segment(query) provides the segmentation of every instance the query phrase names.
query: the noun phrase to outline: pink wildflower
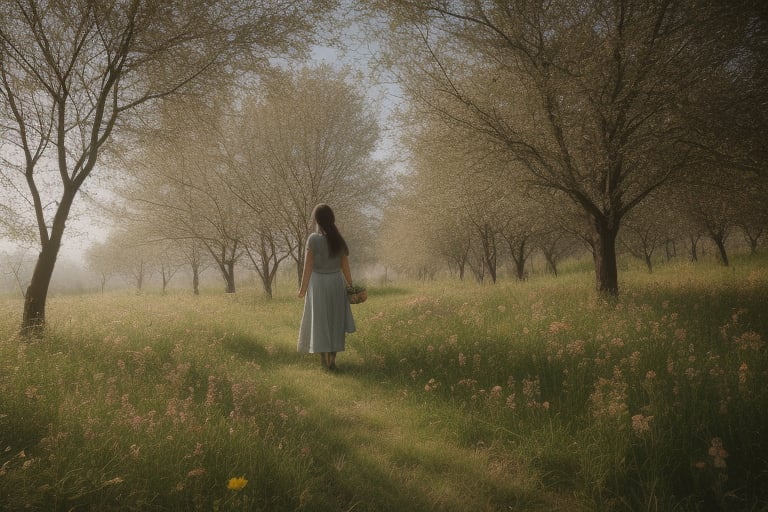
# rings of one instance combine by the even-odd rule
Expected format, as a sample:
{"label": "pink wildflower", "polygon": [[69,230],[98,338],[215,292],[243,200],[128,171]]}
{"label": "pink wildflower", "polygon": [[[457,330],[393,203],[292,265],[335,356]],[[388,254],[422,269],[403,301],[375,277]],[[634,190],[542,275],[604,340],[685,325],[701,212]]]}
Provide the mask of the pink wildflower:
{"label": "pink wildflower", "polygon": [[747,379],[748,365],[744,362],[743,362],[740,367],[738,373],[739,384],[741,385],[745,385],[747,381]]}
{"label": "pink wildflower", "polygon": [[555,321],[550,324],[549,329],[549,333],[553,334],[557,334],[561,332],[565,332],[571,330],[571,325],[564,321]]}
{"label": "pink wildflower", "polygon": [[650,423],[652,419],[653,421],[653,416],[645,416],[641,414],[637,414],[632,417],[632,428],[637,435],[640,435],[651,430]]}
{"label": "pink wildflower", "polygon": [[713,466],[716,468],[723,469],[727,467],[725,460],[729,455],[727,451],[724,449],[722,439],[718,437],[716,437],[711,440],[711,445],[708,451],[708,453],[713,460]]}

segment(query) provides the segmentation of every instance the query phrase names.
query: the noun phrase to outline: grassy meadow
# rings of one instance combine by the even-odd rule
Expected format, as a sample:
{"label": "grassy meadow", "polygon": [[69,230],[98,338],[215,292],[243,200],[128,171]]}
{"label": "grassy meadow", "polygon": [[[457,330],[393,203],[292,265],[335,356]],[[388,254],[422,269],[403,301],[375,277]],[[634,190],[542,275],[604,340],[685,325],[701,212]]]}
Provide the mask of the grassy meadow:
{"label": "grassy meadow", "polygon": [[369,286],[369,301],[353,307],[359,331],[347,338],[347,351],[338,356],[339,372],[323,371],[316,357],[294,352],[302,304],[287,287],[271,302],[249,289],[230,297],[214,291],[197,297],[181,291],[166,295],[118,293],[50,298],[46,340],[26,343],[17,337],[21,307],[19,299],[0,299],[0,510],[91,511],[117,510],[390,511],[625,511],[768,510],[768,257],[737,257],[729,269],[706,263],[668,265],[650,273],[632,268],[621,273],[621,296],[608,301],[595,295],[590,271],[491,285],[445,281]]}

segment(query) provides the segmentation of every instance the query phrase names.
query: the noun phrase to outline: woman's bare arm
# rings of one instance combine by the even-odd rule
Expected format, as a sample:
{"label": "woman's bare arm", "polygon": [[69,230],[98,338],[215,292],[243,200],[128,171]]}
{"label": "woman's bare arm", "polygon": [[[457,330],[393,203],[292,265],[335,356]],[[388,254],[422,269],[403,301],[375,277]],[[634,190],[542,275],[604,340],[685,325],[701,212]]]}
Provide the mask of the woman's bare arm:
{"label": "woman's bare arm", "polygon": [[300,289],[298,293],[298,298],[303,298],[306,293],[311,275],[313,266],[313,261],[314,257],[312,251],[307,250],[305,254],[305,258],[303,272]]}
{"label": "woman's bare arm", "polygon": [[353,284],[352,280],[351,273],[348,256],[346,254],[342,254],[341,259],[341,269],[348,286]]}

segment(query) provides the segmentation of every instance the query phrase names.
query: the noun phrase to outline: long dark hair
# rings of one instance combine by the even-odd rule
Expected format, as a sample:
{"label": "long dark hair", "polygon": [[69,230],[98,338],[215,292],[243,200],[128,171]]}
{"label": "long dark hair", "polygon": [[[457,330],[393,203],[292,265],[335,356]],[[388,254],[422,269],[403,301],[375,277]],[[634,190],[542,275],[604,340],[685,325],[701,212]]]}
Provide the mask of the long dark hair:
{"label": "long dark hair", "polygon": [[322,230],[325,234],[328,241],[330,255],[335,256],[341,252],[348,255],[349,251],[345,241],[335,224],[335,216],[331,207],[326,204],[319,204],[313,209],[312,217],[316,223]]}

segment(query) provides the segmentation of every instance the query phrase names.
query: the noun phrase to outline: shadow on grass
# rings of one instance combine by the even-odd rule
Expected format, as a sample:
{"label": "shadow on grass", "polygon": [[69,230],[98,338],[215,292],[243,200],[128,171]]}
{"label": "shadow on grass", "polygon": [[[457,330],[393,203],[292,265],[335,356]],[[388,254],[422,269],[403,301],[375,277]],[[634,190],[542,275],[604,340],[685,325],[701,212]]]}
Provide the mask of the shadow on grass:
{"label": "shadow on grass", "polygon": [[[425,510],[442,511],[465,510],[489,511],[502,510],[553,510],[544,506],[542,493],[520,485],[512,472],[491,469],[477,458],[484,459],[486,455],[451,445],[451,433],[442,427],[433,428],[430,434],[424,434],[424,410],[398,398],[388,388],[358,379],[360,367],[349,365],[337,373],[323,373],[318,368],[315,385],[304,378],[290,379],[294,383],[282,386],[289,396],[299,397],[312,411],[304,420],[303,432],[314,432],[311,440],[314,478],[325,492],[317,496],[319,508],[309,505],[307,509],[368,511],[389,510]],[[338,387],[338,391],[329,396],[327,386]],[[306,368],[298,368],[298,372],[307,372]],[[339,382],[328,381],[326,375]]]}
{"label": "shadow on grass", "polygon": [[251,335],[237,333],[226,337],[222,343],[223,348],[243,360],[255,362],[262,365],[279,364],[295,364],[298,360],[298,356],[295,350],[290,350],[282,345],[264,343]]}
{"label": "shadow on grass", "polygon": [[0,410],[0,443],[2,447],[2,453],[0,453],[0,467],[4,466],[6,462],[16,457],[20,453],[38,444],[48,433],[49,426],[57,419],[54,411],[34,403],[30,400],[25,401],[23,398],[18,400],[13,399]]}
{"label": "shadow on grass", "polygon": [[646,286],[632,291],[634,300],[639,303],[652,305],[660,316],[673,312],[678,314],[683,322],[687,322],[699,331],[700,338],[716,341],[720,340],[720,329],[726,322],[733,321],[733,315],[737,313],[738,322],[744,329],[751,329],[764,335],[768,333],[768,287],[711,286],[700,283],[690,283],[683,285],[671,285],[659,283],[655,286]]}

